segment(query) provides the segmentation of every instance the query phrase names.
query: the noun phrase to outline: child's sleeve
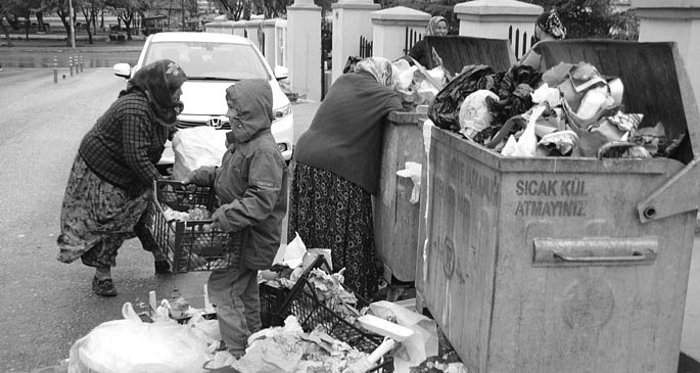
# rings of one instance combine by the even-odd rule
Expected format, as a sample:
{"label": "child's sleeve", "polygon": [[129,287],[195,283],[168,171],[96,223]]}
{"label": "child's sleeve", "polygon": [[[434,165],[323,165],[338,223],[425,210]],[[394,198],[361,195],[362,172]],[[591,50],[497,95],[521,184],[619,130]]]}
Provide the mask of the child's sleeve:
{"label": "child's sleeve", "polygon": [[248,186],[242,198],[222,206],[214,212],[212,219],[218,222],[224,231],[239,231],[247,227],[256,225],[270,216],[280,196],[282,189],[284,166],[279,157],[270,150],[264,150],[257,153],[251,161],[248,178]]}

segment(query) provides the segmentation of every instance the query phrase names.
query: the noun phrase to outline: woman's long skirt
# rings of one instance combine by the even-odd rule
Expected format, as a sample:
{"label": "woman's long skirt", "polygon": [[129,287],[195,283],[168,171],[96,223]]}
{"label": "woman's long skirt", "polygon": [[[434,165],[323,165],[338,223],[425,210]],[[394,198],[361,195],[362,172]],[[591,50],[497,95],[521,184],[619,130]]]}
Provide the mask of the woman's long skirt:
{"label": "woman's long skirt", "polygon": [[359,186],[342,178],[331,172],[313,167],[297,162],[294,169],[289,208],[288,242],[292,240],[297,232],[307,248],[330,248],[334,272],[344,268],[345,284],[361,296],[371,301],[377,291],[379,278],[381,274],[381,265],[376,256],[374,242],[371,195]]}
{"label": "woman's long skirt", "polygon": [[73,164],[65,192],[60,218],[61,232],[57,240],[60,251],[57,260],[68,263],[80,258],[86,266],[103,268],[116,265],[117,252],[125,240],[135,236],[134,227],[148,206],[150,190],[135,197],[129,197],[126,191],[102,180],[90,170],[82,157],[78,155]]}

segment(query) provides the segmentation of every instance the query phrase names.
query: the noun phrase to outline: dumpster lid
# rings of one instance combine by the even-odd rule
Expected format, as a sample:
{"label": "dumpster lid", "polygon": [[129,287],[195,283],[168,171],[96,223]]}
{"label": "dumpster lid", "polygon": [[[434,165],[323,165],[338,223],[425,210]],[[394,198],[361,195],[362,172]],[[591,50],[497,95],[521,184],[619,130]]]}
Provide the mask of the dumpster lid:
{"label": "dumpster lid", "polygon": [[515,63],[515,58],[508,41],[504,39],[492,39],[461,36],[426,36],[424,45],[427,50],[425,51],[429,62],[426,68],[431,69],[436,67],[437,65],[430,51],[434,48],[442,60],[445,68],[453,75],[460,72],[464,66],[474,64],[482,64],[490,66],[496,71],[505,71]]}

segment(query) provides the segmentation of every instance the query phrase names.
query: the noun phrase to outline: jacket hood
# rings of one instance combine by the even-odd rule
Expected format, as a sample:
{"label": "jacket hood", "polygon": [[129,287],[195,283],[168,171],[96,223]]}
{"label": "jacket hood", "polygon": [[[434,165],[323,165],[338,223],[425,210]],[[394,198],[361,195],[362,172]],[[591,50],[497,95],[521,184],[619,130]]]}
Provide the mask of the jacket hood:
{"label": "jacket hood", "polygon": [[227,88],[226,93],[227,104],[237,110],[237,117],[230,118],[232,130],[227,135],[227,139],[230,144],[237,143],[244,143],[249,141],[259,133],[270,130],[273,118],[273,113],[272,109],[273,97],[272,90],[268,81],[261,79],[251,79],[247,80],[243,80]]}

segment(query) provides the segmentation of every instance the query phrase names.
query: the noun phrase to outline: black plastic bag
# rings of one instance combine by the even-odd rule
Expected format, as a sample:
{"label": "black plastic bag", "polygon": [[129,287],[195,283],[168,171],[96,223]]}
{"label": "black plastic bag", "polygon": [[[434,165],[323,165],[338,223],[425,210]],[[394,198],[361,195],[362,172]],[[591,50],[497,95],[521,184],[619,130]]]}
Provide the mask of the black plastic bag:
{"label": "black plastic bag", "polygon": [[461,104],[468,95],[480,89],[487,89],[492,90],[494,86],[493,76],[494,72],[492,68],[486,65],[469,65],[464,67],[460,75],[453,79],[438,93],[428,109],[428,115],[435,125],[440,128],[457,132],[461,131],[458,118]]}

